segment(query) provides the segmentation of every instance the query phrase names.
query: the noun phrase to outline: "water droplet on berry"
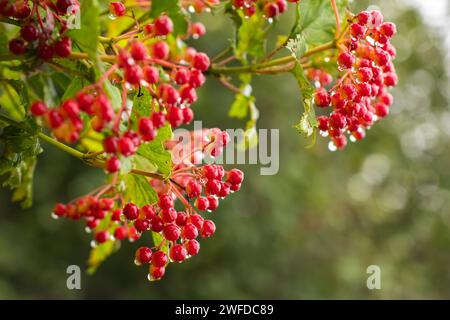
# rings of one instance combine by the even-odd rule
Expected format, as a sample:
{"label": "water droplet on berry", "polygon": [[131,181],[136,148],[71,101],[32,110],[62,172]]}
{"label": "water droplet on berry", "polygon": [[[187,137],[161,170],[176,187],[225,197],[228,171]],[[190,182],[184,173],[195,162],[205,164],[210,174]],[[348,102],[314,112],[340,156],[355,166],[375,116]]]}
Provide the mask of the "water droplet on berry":
{"label": "water droplet on berry", "polygon": [[328,145],[328,147],[329,151],[333,152],[337,150],[337,148],[335,144],[331,141],[330,141]]}
{"label": "water droplet on berry", "polygon": [[135,258],[134,263],[136,266],[141,266],[142,265],[137,258],[136,260]]}
{"label": "water droplet on berry", "polygon": [[97,242],[94,240],[93,239],[90,243],[91,248],[96,248],[97,246]]}
{"label": "water droplet on berry", "polygon": [[117,16],[111,13],[111,14],[108,15],[108,18],[111,20],[116,20],[117,18]]}
{"label": "water droplet on berry", "polygon": [[273,24],[274,21],[273,18],[268,18],[267,20],[269,24]]}
{"label": "water droplet on berry", "polygon": [[191,13],[195,13],[195,9],[194,6],[190,5],[188,8],[188,11]]}
{"label": "water droplet on berry", "polygon": [[203,10],[207,13],[210,13],[211,11],[212,10],[208,7]]}
{"label": "water droplet on berry", "polygon": [[191,37],[196,40],[199,39],[199,35],[197,34],[195,34]]}
{"label": "water droplet on berry", "polygon": [[355,142],[358,140],[352,135],[350,135],[349,138],[351,142]]}
{"label": "water droplet on berry", "polygon": [[322,130],[318,133],[323,137],[327,137],[329,135],[328,132],[329,131],[322,131]]}
{"label": "water droplet on berry", "polygon": [[51,214],[51,218],[57,220],[55,219],[59,219],[59,216],[57,215],[53,212]]}
{"label": "water droplet on berry", "polygon": [[91,233],[91,229],[89,227],[85,227],[85,232],[87,233]]}

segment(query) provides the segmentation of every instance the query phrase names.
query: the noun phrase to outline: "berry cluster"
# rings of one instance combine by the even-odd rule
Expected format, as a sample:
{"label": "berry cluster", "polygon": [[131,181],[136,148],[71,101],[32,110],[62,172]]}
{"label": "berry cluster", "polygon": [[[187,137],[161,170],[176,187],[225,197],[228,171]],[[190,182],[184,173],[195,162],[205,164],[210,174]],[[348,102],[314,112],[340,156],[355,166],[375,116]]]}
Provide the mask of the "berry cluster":
{"label": "berry cluster", "polygon": [[287,2],[296,3],[301,0],[232,0],[232,4],[233,8],[237,9],[242,11],[245,17],[249,17],[253,15],[258,11],[262,11],[266,18],[274,18],[278,16],[286,11],[288,6]]}
{"label": "berry cluster", "polygon": [[[28,2],[30,1],[16,1],[2,0],[0,3],[0,15],[14,19],[20,20],[21,24],[20,37],[12,39],[9,43],[9,49],[12,54],[17,55],[22,55],[28,52],[33,53],[42,60],[51,60],[55,55],[59,57],[66,57],[70,55],[72,51],[72,43],[70,38],[64,35],[68,29],[67,22],[67,17],[79,11],[79,3],[75,0],[59,0],[55,3],[48,1],[35,1],[32,10]],[[41,9],[47,12],[45,17],[41,16],[39,9]]]}
{"label": "berry cluster", "polygon": [[392,60],[395,58],[396,50],[390,43],[390,38],[396,34],[395,24],[388,22],[383,22],[383,15],[378,11],[363,11],[357,15],[349,27],[348,35],[343,40],[343,44],[337,59],[338,68],[340,76],[332,88],[326,89],[332,79],[329,74],[314,69],[308,73],[309,78],[316,83],[317,87],[314,97],[314,101],[317,106],[323,108],[331,106],[333,109],[329,116],[318,116],[318,126],[323,135],[329,135],[331,139],[330,146],[331,150],[344,148],[347,143],[346,133],[348,133],[352,142],[364,138],[366,130],[370,128],[376,120],[383,118],[389,114],[389,107],[393,102],[393,96],[386,90],[397,84],[397,77]]}
{"label": "berry cluster", "polygon": [[[93,245],[98,245],[111,240],[123,240],[127,238],[131,241],[139,239],[144,232],[154,232],[162,235],[162,242],[152,247],[140,247],[135,253],[135,261],[137,265],[150,264],[149,275],[149,280],[156,280],[163,277],[168,262],[181,262],[198,254],[200,247],[197,237],[210,237],[215,233],[216,227],[213,221],[206,219],[195,210],[212,212],[217,209],[219,204],[219,198],[225,198],[233,192],[239,190],[244,178],[243,172],[237,169],[233,169],[227,172],[221,165],[205,165],[199,167],[183,163],[174,166],[170,180],[150,179],[149,182],[159,194],[157,202],[139,207],[131,202],[123,203],[115,185],[111,184],[101,188],[95,195],[89,195],[78,199],[66,205],[60,203],[55,206],[53,214],[55,218],[64,217],[75,220],[84,219],[86,223],[88,231],[94,230],[94,240]],[[184,207],[182,212],[175,209],[177,198]],[[220,139],[227,140],[226,134],[221,132]],[[216,140],[212,139],[208,144],[218,145]],[[206,144],[201,150],[207,150]]]}

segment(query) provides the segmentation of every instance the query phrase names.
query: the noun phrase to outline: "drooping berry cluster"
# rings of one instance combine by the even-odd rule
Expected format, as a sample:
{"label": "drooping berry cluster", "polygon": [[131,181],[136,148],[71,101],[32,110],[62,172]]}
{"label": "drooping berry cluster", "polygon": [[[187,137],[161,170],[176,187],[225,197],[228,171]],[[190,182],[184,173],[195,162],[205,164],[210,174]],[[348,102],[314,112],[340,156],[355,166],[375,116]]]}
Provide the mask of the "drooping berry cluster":
{"label": "drooping berry cluster", "polygon": [[[54,216],[70,218],[74,220],[85,219],[88,231],[94,230],[94,240],[93,245],[100,245],[111,240],[123,240],[127,238],[131,241],[139,239],[144,232],[151,232],[161,234],[163,241],[152,247],[140,247],[135,254],[135,261],[136,265],[149,264],[149,280],[156,280],[162,278],[169,262],[181,262],[198,254],[200,247],[197,237],[210,237],[215,233],[216,227],[213,221],[203,217],[198,211],[213,211],[218,208],[219,200],[225,198],[233,192],[239,190],[244,178],[244,173],[236,168],[226,172],[221,165],[205,165],[200,167],[183,162],[179,164],[174,164],[171,178],[167,180],[153,178],[148,181],[158,193],[158,202],[144,205],[140,207],[131,202],[124,203],[114,185],[110,184],[100,189],[96,194],[80,198],[66,205],[62,204],[57,204],[54,209]],[[215,138],[210,138],[210,141],[201,147],[202,152],[209,152],[211,146],[220,150],[214,153],[219,154],[224,141],[228,140],[226,133],[214,129]],[[184,209],[181,211],[176,211],[176,199]],[[197,150],[192,150],[191,157]]]}
{"label": "drooping berry cluster", "polygon": [[[0,14],[9,18],[20,20],[21,24],[20,36],[9,41],[9,51],[15,55],[22,55],[26,53],[33,53],[42,60],[51,60],[55,55],[59,57],[66,57],[70,55],[72,51],[72,40],[64,34],[68,31],[67,18],[77,12],[80,6],[77,0],[59,0],[55,3],[48,1],[35,1],[31,9],[28,1],[16,1],[2,0],[0,3]],[[47,13],[44,17],[40,12],[41,9]]]}
{"label": "drooping berry cluster", "polygon": [[330,84],[331,76],[326,73],[315,70],[308,73],[310,79],[314,81],[318,87],[314,96],[314,101],[317,106],[323,108],[331,106],[333,110],[329,116],[318,116],[318,127],[324,135],[329,135],[331,139],[330,149],[343,148],[347,145],[347,132],[353,141],[364,138],[366,130],[370,128],[374,122],[388,115],[390,106],[393,102],[393,96],[386,90],[397,84],[397,75],[392,61],[395,57],[396,52],[390,41],[391,37],[395,35],[396,31],[395,23],[383,22],[383,15],[378,11],[363,11],[355,17],[349,28],[348,34],[344,40],[337,59],[338,68],[340,75],[333,87],[329,90],[325,87]]}
{"label": "drooping berry cluster", "polygon": [[288,2],[295,3],[299,2],[301,0],[232,0],[232,5],[234,9],[238,10],[242,10],[244,16],[249,17],[253,15],[258,11],[262,11],[266,18],[274,18],[278,16],[286,11],[288,6]]}

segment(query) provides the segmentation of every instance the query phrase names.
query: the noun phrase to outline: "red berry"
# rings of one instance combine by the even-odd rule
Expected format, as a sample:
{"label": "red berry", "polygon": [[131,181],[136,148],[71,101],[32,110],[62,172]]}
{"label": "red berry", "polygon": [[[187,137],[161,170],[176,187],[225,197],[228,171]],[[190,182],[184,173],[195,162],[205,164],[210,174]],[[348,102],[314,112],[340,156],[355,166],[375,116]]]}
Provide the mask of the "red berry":
{"label": "red berry", "polygon": [[166,118],[165,114],[161,112],[155,112],[151,114],[151,119],[155,128],[159,129],[160,128],[165,124]]}
{"label": "red berry", "polygon": [[338,65],[343,69],[349,69],[352,67],[356,60],[355,56],[349,52],[342,52],[338,57]]}
{"label": "red berry", "polygon": [[158,216],[156,216],[151,219],[150,224],[151,230],[154,232],[160,232],[163,230],[164,224],[163,220]]}
{"label": "red berry", "polygon": [[138,232],[143,232],[148,230],[150,226],[150,221],[146,219],[138,219],[134,221],[134,226]]}
{"label": "red berry", "polygon": [[227,197],[230,194],[231,190],[230,186],[229,184],[224,182],[220,182],[221,185],[220,190],[217,195],[218,197],[223,198]]}
{"label": "red berry", "polygon": [[52,109],[48,112],[48,116],[49,126],[53,129],[55,129],[61,126],[64,120],[61,114],[58,110],[54,109]]}
{"label": "red berry", "polygon": [[[60,14],[64,15],[69,14],[71,14],[79,10],[79,2],[76,0],[57,0],[56,4],[57,8],[58,9]],[[72,8],[71,12],[68,12],[70,8],[71,10]]]}
{"label": "red berry", "polygon": [[371,68],[366,67],[362,67],[358,69],[358,75],[359,79],[363,82],[367,82],[371,80],[373,76],[373,73]]}
{"label": "red berry", "polygon": [[175,128],[179,127],[183,122],[183,110],[177,107],[170,107],[168,110],[167,119],[172,127]]}
{"label": "red berry", "polygon": [[190,78],[190,71],[186,68],[181,68],[174,71],[173,76],[174,81],[179,85],[187,84]]}
{"label": "red berry", "polygon": [[208,70],[210,64],[210,60],[208,56],[206,54],[202,53],[198,53],[193,57],[192,66],[195,68],[201,71],[205,71]]}
{"label": "red berry", "polygon": [[392,72],[390,72],[384,76],[384,84],[387,86],[393,86],[397,85],[398,79],[396,74]]}
{"label": "red berry", "polygon": [[187,195],[189,198],[193,198],[198,196],[201,194],[202,190],[202,185],[198,182],[197,181],[192,179],[192,180],[189,181],[186,186],[186,191]]}
{"label": "red berry", "polygon": [[125,156],[129,156],[135,153],[136,151],[136,146],[130,138],[126,137],[123,137],[119,139],[118,144],[118,148],[119,152]]}
{"label": "red berry", "polygon": [[205,26],[201,23],[199,22],[195,22],[197,23],[193,23],[190,28],[190,32],[194,39],[197,39],[202,36],[206,34],[206,30]]}
{"label": "red berry", "polygon": [[125,80],[129,83],[133,85],[139,85],[141,80],[143,79],[143,73],[142,68],[138,65],[133,65],[126,68],[125,67],[124,74]]}
{"label": "red berry", "polygon": [[138,131],[144,141],[150,141],[154,139],[156,135],[156,131],[154,128],[153,123],[150,118],[143,117],[139,119],[138,126]]}
{"label": "red berry", "polygon": [[216,227],[213,221],[209,220],[205,220],[202,227],[201,232],[201,236],[204,237],[209,237],[213,235],[215,233]]}
{"label": "red berry", "polygon": [[133,203],[129,202],[131,203],[127,203],[124,207],[123,212],[125,216],[128,220],[134,220],[138,218],[139,214],[139,210],[137,206]]}
{"label": "red berry", "polygon": [[217,198],[213,196],[208,196],[207,198],[209,203],[208,210],[213,211],[217,209],[219,204],[219,202]]}
{"label": "red berry", "polygon": [[278,8],[278,12],[281,13],[285,12],[287,8],[287,4],[286,0],[277,0],[276,3],[276,4]]}
{"label": "red berry", "polygon": [[30,24],[22,27],[21,31],[21,35],[23,39],[29,42],[32,42],[38,39],[39,35],[39,31],[35,25],[34,24]]}
{"label": "red berry", "polygon": [[177,103],[179,99],[179,94],[177,90],[172,86],[168,84],[163,84],[159,86],[158,91],[158,96],[160,99],[168,104],[172,105]]}
{"label": "red berry", "polygon": [[151,262],[153,253],[151,249],[147,247],[141,247],[137,249],[135,255],[136,262],[137,262],[140,264],[146,264]]}
{"label": "red berry", "polygon": [[172,21],[168,16],[164,15],[162,15],[154,21],[154,26],[156,34],[156,35],[163,36],[167,35],[172,32],[173,32],[173,25]]}
{"label": "red berry", "polygon": [[50,45],[44,43],[40,45],[37,50],[38,57],[44,60],[49,60],[53,58],[54,52],[54,48]]}
{"label": "red berry", "polygon": [[170,250],[170,256],[173,261],[177,262],[181,262],[185,260],[187,256],[187,251],[181,244],[177,244],[173,246],[172,246]]}
{"label": "red berry", "polygon": [[134,42],[133,42],[131,46],[130,53],[133,59],[137,61],[141,61],[146,59],[148,55],[146,46],[141,42],[136,41]]}
{"label": "red berry", "polygon": [[181,230],[180,229],[177,225],[173,224],[169,224],[163,227],[163,234],[166,239],[170,241],[175,241],[179,238],[181,234]]}
{"label": "red berry", "polygon": [[140,216],[146,219],[152,219],[156,214],[155,210],[152,205],[144,205],[140,210]]}
{"label": "red berry", "polygon": [[163,194],[159,196],[158,204],[159,206],[162,210],[167,210],[171,208],[173,208],[173,198],[167,194]]}
{"label": "red berry", "polygon": [[345,116],[340,113],[332,113],[330,116],[330,124],[333,128],[338,129],[342,129],[344,128],[346,124],[346,120]]}
{"label": "red berry", "polygon": [[166,209],[162,210],[161,215],[162,221],[165,223],[174,223],[177,217],[177,213],[175,209],[173,208],[168,208],[170,209]]}
{"label": "red berry", "polygon": [[186,102],[189,104],[191,104],[197,100],[197,96],[196,91],[194,88],[189,85],[186,85],[180,88],[180,92],[181,102]]}
{"label": "red berry", "polygon": [[126,8],[124,4],[120,2],[111,2],[110,5],[109,9],[111,14],[119,17],[125,15],[126,11]]}
{"label": "red berry", "polygon": [[164,252],[160,251],[157,251],[153,253],[151,261],[151,264],[156,267],[163,267],[167,264],[168,260],[167,256]]}
{"label": "red berry", "polygon": [[146,82],[150,84],[154,84],[158,82],[159,80],[159,71],[156,67],[150,66],[145,66],[143,70],[144,78]]}
{"label": "red berry", "polygon": [[79,114],[79,106],[76,100],[72,99],[69,99],[62,103],[61,107],[69,117],[73,118],[77,118]]}
{"label": "red berry", "polygon": [[45,103],[44,103],[40,101],[37,101],[33,103],[30,108],[30,112],[35,116],[41,116],[43,115],[47,112],[48,108]]}
{"label": "red berry", "polygon": [[232,184],[241,184],[244,179],[244,174],[241,170],[237,169],[233,169],[228,172],[228,176],[227,181],[228,182]]}
{"label": "red berry", "polygon": [[183,108],[182,110],[183,124],[189,124],[194,118],[194,114],[191,108],[187,107]]}
{"label": "red berry", "polygon": [[196,227],[198,228],[196,229],[201,229],[203,225],[204,219],[200,215],[196,214],[191,214],[189,217],[189,221]]}
{"label": "red berry", "polygon": [[314,100],[315,104],[319,107],[327,107],[330,105],[331,99],[329,94],[326,89],[322,88],[318,89],[317,89],[314,95]]}
{"label": "red berry", "polygon": [[370,17],[370,13],[367,11],[361,11],[357,16],[357,20],[358,24],[362,25],[366,25],[369,21]]}
{"label": "red berry", "polygon": [[198,241],[194,240],[190,240],[186,242],[185,245],[184,245],[187,251],[187,252],[190,256],[194,256],[197,255],[200,249],[200,245]]}
{"label": "red berry", "polygon": [[79,105],[80,109],[90,115],[93,115],[94,111],[93,106],[95,99],[93,95],[88,93],[87,93],[82,92],[78,93],[76,97]]}
{"label": "red berry", "polygon": [[327,116],[320,116],[317,118],[318,122],[318,126],[319,130],[323,131],[327,131],[328,129],[328,120],[329,120]]}
{"label": "red berry", "polygon": [[162,278],[164,276],[165,272],[165,268],[163,267],[156,267],[152,265],[150,268],[149,273],[151,281],[152,280],[158,280]]}
{"label": "red berry", "polygon": [[386,105],[382,103],[377,103],[375,107],[375,109],[376,115],[382,118],[386,117],[389,113],[389,107]]}
{"label": "red berry", "polygon": [[181,226],[182,226],[186,225],[188,217],[186,213],[182,212],[178,212],[177,214],[176,221],[175,220],[176,225]]}
{"label": "red berry", "polygon": [[353,37],[358,39],[364,36],[366,29],[363,25],[356,23],[354,23],[350,25],[350,33]]}
{"label": "red berry", "polygon": [[24,41],[20,39],[12,39],[9,43],[9,49],[12,54],[16,55],[20,55],[24,54],[26,50],[26,46]]}
{"label": "red berry", "polygon": [[264,14],[269,18],[277,16],[279,13],[279,9],[276,3],[269,2],[264,5]]}
{"label": "red berry", "polygon": [[199,196],[201,197],[198,197],[195,203],[195,207],[196,206],[198,210],[203,211],[207,210],[209,206],[209,202],[207,198],[205,197]]}
{"label": "red berry", "polygon": [[159,59],[166,59],[169,55],[170,50],[168,45],[166,42],[162,41],[157,41],[159,42],[154,43],[151,48],[152,54],[153,57]]}
{"label": "red berry", "polygon": [[192,223],[188,223],[183,227],[182,232],[182,237],[185,239],[191,240],[197,238],[198,234],[198,230],[196,226],[195,227]]}
{"label": "red berry", "polygon": [[120,226],[115,229],[114,234],[115,239],[120,240],[124,240],[127,236],[128,233],[126,227],[122,226]]}
{"label": "red berry", "polygon": [[106,162],[106,169],[109,173],[113,173],[119,171],[120,167],[120,163],[119,159],[115,156],[111,156]]}
{"label": "red berry", "polygon": [[104,151],[107,153],[116,153],[118,145],[118,140],[116,137],[112,136],[107,136],[103,141]]}
{"label": "red berry", "polygon": [[68,37],[63,37],[63,38],[55,43],[55,52],[58,56],[62,57],[66,57],[70,55],[72,52],[72,43],[70,38]]}
{"label": "red berry", "polygon": [[61,203],[57,203],[54,208],[53,211],[53,213],[59,217],[64,216],[67,212],[67,210],[66,205],[65,205]]}
{"label": "red berry", "polygon": [[106,242],[108,240],[109,236],[109,235],[108,231],[99,231],[95,236],[95,240],[100,244]]}
{"label": "red berry", "polygon": [[204,75],[203,74],[200,70],[195,69],[193,70],[192,70],[190,79],[189,83],[193,88],[197,88],[202,86],[206,80]]}
{"label": "red berry", "polygon": [[218,173],[217,167],[213,165],[206,165],[202,167],[202,174],[205,178],[209,180],[214,179],[216,179],[216,177]]}
{"label": "red berry", "polygon": [[205,192],[209,195],[217,195],[220,191],[221,184],[220,183],[218,180],[208,180],[205,186]]}

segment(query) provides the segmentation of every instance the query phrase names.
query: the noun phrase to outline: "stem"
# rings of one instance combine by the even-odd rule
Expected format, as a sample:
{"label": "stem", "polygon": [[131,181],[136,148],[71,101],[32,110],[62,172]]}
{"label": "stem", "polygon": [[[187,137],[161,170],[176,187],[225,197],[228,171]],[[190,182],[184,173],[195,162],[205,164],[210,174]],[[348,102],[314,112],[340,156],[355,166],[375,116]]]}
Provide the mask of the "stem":
{"label": "stem", "polygon": [[340,34],[340,20],[339,11],[337,7],[336,0],[331,0],[331,5],[333,9],[336,20],[336,30],[335,37],[338,38]]}
{"label": "stem", "polygon": [[[79,59],[89,59],[89,55],[86,53],[78,52],[74,52],[67,58],[76,60]],[[115,63],[117,58],[115,57],[117,56],[109,55],[101,55],[100,54],[99,59],[105,62],[108,62]]]}
{"label": "stem", "polygon": [[37,134],[39,138],[51,144],[59,149],[76,157],[83,160],[85,156],[85,154],[79,151],[60,142],[41,132]]}
{"label": "stem", "polygon": [[[210,68],[209,72],[213,74],[228,74],[251,73],[257,73],[262,70],[270,67],[284,65],[295,61],[297,58],[291,55],[284,57],[279,58],[263,63],[255,64],[246,66],[228,67],[215,67],[214,65]],[[307,51],[303,54],[302,58],[310,56],[319,52],[335,48],[335,41],[331,41],[326,43],[319,46],[313,48]]]}
{"label": "stem", "polygon": [[23,25],[21,23],[21,22],[16,20],[5,17],[1,17],[0,19],[0,23],[1,22],[14,25],[19,26]]}

